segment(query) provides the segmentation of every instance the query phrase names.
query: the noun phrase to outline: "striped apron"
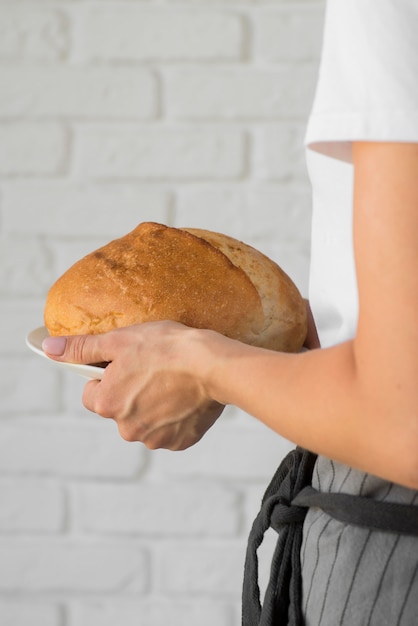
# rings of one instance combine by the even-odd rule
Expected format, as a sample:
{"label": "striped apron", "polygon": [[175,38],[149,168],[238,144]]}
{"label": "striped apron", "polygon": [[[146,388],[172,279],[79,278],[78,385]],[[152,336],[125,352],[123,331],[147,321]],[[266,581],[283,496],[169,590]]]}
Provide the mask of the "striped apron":
{"label": "striped apron", "polygon": [[[264,495],[261,508],[249,535],[244,575],[242,611],[242,626],[418,626],[418,492],[383,480],[315,455],[298,447],[283,460]],[[257,551],[269,527],[278,531],[278,539],[272,562],[269,581],[262,604],[258,582],[258,566]]]}

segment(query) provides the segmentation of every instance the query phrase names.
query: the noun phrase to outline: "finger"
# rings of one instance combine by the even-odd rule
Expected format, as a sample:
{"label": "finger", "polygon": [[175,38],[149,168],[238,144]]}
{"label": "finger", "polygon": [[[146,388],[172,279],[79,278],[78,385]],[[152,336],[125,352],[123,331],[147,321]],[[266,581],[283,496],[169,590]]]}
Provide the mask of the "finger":
{"label": "finger", "polygon": [[103,339],[103,335],[77,335],[79,336],[57,337],[47,337],[42,343],[42,348],[47,355],[54,360],[61,361],[84,364],[107,362],[112,360],[108,355],[106,349],[106,343]]}
{"label": "finger", "polygon": [[90,380],[85,386],[83,391],[82,400],[84,407],[88,410],[94,413],[99,414],[103,417],[108,417],[108,415],[104,415],[98,412],[99,408],[97,404],[97,400],[98,388],[100,384],[100,380]]}

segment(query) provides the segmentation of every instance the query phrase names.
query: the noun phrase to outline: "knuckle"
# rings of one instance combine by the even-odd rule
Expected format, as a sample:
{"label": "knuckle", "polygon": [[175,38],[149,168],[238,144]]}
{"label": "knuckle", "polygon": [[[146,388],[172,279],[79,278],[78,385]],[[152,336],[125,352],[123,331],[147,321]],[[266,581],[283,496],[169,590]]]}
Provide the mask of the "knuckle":
{"label": "knuckle", "polygon": [[86,408],[102,417],[109,418],[114,418],[115,414],[115,408],[109,400],[109,398],[106,394],[100,393],[99,386],[95,381],[91,381],[86,385],[83,397],[83,403]]}
{"label": "knuckle", "polygon": [[144,445],[150,450],[156,450],[165,446],[162,445],[154,439],[147,439],[143,441]]}
{"label": "knuckle", "polygon": [[122,439],[128,442],[132,442],[141,441],[139,440],[137,435],[133,430],[132,428],[128,427],[124,424],[122,424],[118,423],[118,427],[119,433]]}
{"label": "knuckle", "polygon": [[112,417],[112,413],[110,410],[110,408],[106,402],[102,398],[98,398],[94,403],[94,407],[93,409],[95,413],[104,417]]}
{"label": "knuckle", "polygon": [[67,341],[67,357],[69,361],[76,363],[83,363],[85,359],[85,355],[87,351],[87,344],[89,336],[87,335],[79,335],[81,336],[74,337]]}

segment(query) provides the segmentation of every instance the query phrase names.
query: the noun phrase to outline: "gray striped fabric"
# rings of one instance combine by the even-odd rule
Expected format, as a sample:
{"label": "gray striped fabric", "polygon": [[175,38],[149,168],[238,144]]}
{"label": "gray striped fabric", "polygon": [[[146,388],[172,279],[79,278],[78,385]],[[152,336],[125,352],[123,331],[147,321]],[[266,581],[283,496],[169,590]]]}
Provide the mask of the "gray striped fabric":
{"label": "gray striped fabric", "polygon": [[[365,529],[348,525],[333,519],[318,509],[310,509],[304,522],[304,535],[301,553],[303,584],[303,608],[307,626],[418,626],[418,538]],[[372,497],[378,500],[418,505],[418,492],[385,481],[319,456],[315,467],[312,484],[318,490],[328,492],[339,492]]]}

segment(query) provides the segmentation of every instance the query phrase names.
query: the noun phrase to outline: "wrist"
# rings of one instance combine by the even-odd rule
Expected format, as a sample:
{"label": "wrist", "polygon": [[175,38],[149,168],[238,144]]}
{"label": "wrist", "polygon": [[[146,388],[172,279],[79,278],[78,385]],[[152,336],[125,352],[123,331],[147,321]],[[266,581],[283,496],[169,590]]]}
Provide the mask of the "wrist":
{"label": "wrist", "polygon": [[207,398],[224,405],[232,403],[229,392],[231,387],[230,382],[231,376],[231,372],[238,357],[251,347],[236,340],[232,339],[212,330],[203,329],[195,331],[193,342],[195,347],[192,351],[193,357],[191,364],[193,375],[198,379]]}

